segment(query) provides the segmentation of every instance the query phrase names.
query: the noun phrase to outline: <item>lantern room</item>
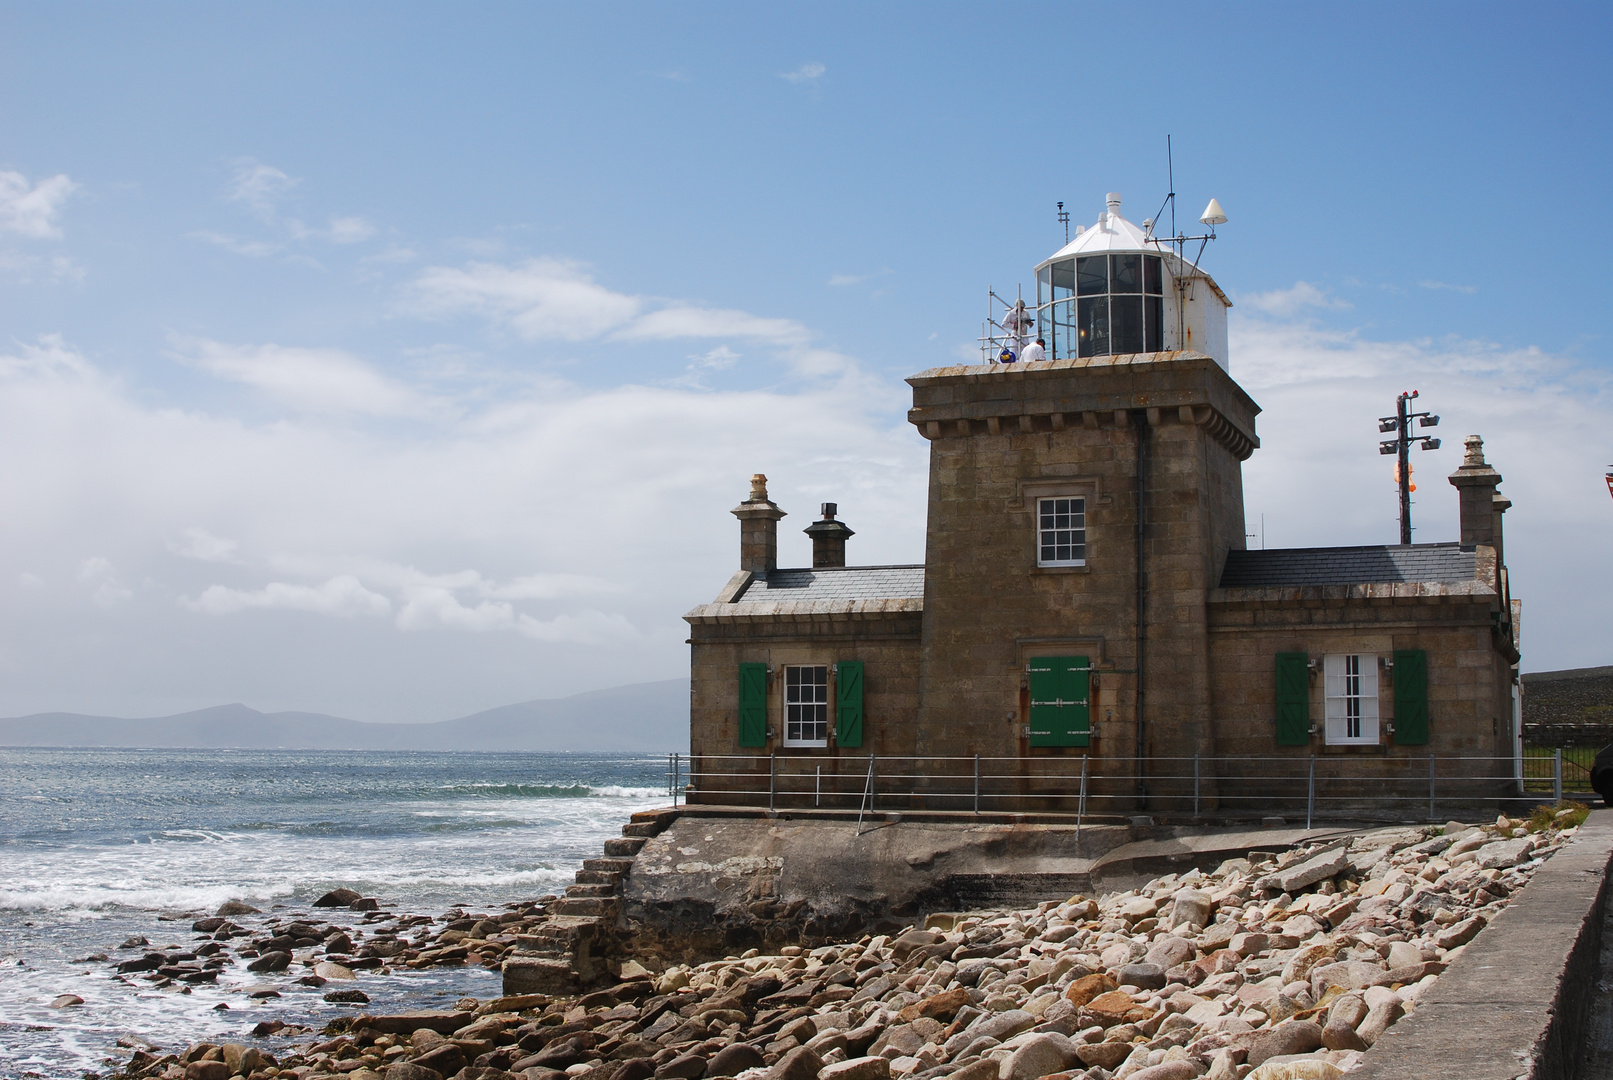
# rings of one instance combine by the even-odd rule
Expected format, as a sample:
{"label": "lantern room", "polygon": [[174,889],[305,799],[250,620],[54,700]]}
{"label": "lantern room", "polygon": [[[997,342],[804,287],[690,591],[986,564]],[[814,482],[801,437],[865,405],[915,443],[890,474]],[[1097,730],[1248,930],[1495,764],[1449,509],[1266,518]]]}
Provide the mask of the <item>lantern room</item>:
{"label": "lantern room", "polygon": [[1110,192],[1095,226],[1078,227],[1071,242],[1036,267],[1038,321],[1049,359],[1192,350],[1212,356],[1223,369],[1228,369],[1227,310],[1232,303],[1210,276],[1173,249],[1169,239],[1154,236],[1151,219],[1140,228],[1120,215],[1121,196]]}

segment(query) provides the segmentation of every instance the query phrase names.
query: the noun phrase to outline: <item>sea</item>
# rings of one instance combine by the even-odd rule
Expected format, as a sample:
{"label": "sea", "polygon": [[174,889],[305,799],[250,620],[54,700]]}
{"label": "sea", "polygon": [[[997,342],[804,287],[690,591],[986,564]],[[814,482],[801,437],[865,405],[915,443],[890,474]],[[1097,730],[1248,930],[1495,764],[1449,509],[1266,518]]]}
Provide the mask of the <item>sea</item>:
{"label": "sea", "polygon": [[[259,1021],[274,1020],[318,1028],[354,1008],[326,1003],[320,990],[282,979],[282,997],[255,1001],[242,991],[265,980],[233,966],[213,985],[163,989],[114,975],[112,963],[142,954],[117,948],[129,937],[145,937],[153,948],[193,944],[190,922],[237,898],[270,915],[342,915],[309,907],[314,899],[337,887],[351,888],[402,914],[440,915],[450,909],[496,913],[503,905],[563,891],[584,858],[596,857],[634,811],[668,804],[667,757],[538,753],[45,749],[0,748],[0,1078],[78,1078],[107,1073],[129,1057],[131,1036],[173,1052],[199,1040],[248,1042],[272,1051],[277,1043],[249,1036]],[[361,972],[355,985],[371,997],[371,1009],[447,1008],[463,997],[499,997],[499,973],[473,966],[380,974]],[[85,1004],[52,1009],[52,1002],[69,993]]]}

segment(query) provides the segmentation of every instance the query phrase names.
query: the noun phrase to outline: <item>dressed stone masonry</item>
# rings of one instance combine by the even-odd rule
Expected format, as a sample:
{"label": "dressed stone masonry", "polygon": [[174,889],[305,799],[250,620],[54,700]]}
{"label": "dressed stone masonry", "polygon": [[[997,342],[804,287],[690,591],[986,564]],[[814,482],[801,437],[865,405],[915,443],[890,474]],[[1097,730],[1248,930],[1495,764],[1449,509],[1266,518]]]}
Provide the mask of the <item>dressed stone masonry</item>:
{"label": "dressed stone masonry", "polygon": [[[1050,360],[937,368],[913,376],[909,422],[930,447],[925,562],[887,567],[845,566],[848,530],[833,503],[807,531],[815,546],[811,567],[779,567],[778,508],[759,474],[736,514],[742,526],[740,569],[712,602],[690,610],[692,802],[855,809],[865,786],[834,779],[862,777],[870,755],[912,779],[880,791],[882,808],[954,810],[972,756],[1021,763],[1022,779],[991,810],[1074,811],[1071,777],[1090,773],[1090,792],[1111,807],[1155,813],[1269,811],[1296,789],[1271,779],[1271,760],[1337,757],[1365,812],[1376,780],[1427,774],[1426,757],[1436,755],[1454,798],[1478,801],[1516,794],[1517,717],[1518,613],[1503,556],[1501,479],[1474,435],[1450,483],[1458,489],[1461,529],[1453,543],[1248,551],[1241,466],[1258,448],[1257,405],[1232,377],[1225,339],[1226,294],[1201,270],[1182,263],[1121,216],[1113,196],[1102,220],[1037,269],[1050,297],[1090,275],[1117,311],[1139,264],[1163,292],[1163,322],[1137,338],[1149,351],[1123,352],[1119,323],[1097,337],[1046,307]],[[767,797],[768,776],[814,776],[814,784]]]}

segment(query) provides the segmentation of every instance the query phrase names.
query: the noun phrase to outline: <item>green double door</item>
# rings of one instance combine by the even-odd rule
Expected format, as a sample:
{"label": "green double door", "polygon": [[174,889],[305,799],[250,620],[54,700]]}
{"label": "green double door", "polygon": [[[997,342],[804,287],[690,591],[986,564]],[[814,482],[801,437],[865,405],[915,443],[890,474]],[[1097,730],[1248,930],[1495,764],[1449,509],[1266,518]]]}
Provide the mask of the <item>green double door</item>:
{"label": "green double door", "polygon": [[1086,747],[1090,745],[1090,664],[1088,656],[1038,657],[1028,663],[1029,689],[1029,742],[1031,747]]}

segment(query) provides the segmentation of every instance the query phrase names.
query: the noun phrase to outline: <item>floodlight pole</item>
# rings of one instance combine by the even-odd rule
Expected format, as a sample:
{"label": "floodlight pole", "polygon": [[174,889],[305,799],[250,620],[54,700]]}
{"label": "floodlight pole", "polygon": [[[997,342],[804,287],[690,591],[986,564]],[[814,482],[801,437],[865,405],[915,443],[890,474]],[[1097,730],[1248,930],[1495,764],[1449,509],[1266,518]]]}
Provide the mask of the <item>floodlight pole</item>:
{"label": "floodlight pole", "polygon": [[1410,447],[1409,432],[1408,395],[1402,392],[1397,399],[1398,486],[1399,506],[1399,544],[1410,545],[1412,540],[1409,451]]}
{"label": "floodlight pole", "polygon": [[1409,451],[1413,442],[1420,443],[1423,450],[1439,449],[1440,439],[1424,435],[1413,436],[1411,430],[1413,421],[1420,419],[1422,427],[1438,426],[1439,417],[1430,413],[1411,411],[1409,403],[1420,395],[1417,389],[1397,395],[1395,416],[1380,418],[1380,433],[1395,432],[1396,439],[1380,441],[1380,454],[1396,454],[1398,463],[1399,527],[1399,543],[1410,546],[1412,539]]}

